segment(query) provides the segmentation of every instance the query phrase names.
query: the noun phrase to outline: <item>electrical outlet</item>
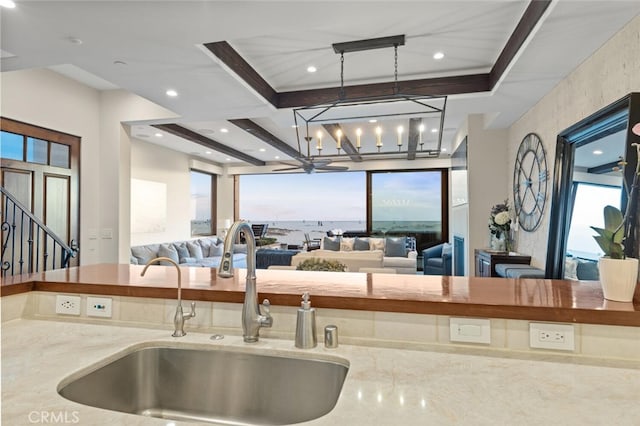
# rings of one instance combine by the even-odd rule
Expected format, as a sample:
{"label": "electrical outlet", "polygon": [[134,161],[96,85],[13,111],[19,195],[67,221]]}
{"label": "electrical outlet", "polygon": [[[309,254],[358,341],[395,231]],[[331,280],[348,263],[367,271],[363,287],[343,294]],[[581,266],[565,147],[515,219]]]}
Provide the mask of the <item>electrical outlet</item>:
{"label": "electrical outlet", "polygon": [[562,324],[530,323],[530,348],[538,348],[573,351],[575,349],[574,334],[574,329],[573,325]]}
{"label": "electrical outlet", "polygon": [[56,295],[56,303],[55,312],[58,314],[69,315],[73,315],[80,316],[80,303],[81,299],[80,296],[60,295]]}
{"label": "electrical outlet", "polygon": [[87,316],[96,317],[101,317],[112,318],[112,298],[97,297],[93,297],[89,296],[91,297],[87,297],[87,305],[86,310]]}

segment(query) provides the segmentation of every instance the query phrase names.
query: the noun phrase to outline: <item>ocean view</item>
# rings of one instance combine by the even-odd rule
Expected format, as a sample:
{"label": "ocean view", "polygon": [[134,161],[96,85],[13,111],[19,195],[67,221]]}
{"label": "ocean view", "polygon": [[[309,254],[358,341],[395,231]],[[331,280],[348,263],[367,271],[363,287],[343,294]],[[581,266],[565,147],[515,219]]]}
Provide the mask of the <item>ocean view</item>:
{"label": "ocean view", "polygon": [[[278,242],[294,245],[301,245],[305,238],[303,234],[308,233],[311,239],[320,238],[327,235],[327,231],[333,230],[352,231],[366,231],[366,221],[349,221],[305,220],[303,221],[254,221],[251,223],[268,223],[269,227],[267,231],[267,236],[277,238]],[[438,231],[441,223],[433,221],[374,221],[373,226],[373,230],[379,230],[378,234],[399,234],[419,232]]]}

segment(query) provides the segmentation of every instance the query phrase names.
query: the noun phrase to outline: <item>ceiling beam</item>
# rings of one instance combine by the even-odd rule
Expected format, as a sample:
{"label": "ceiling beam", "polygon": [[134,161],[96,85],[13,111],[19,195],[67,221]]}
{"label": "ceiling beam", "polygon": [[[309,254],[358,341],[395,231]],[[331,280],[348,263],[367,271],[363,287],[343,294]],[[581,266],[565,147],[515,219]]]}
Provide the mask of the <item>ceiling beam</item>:
{"label": "ceiling beam", "polygon": [[249,119],[230,119],[228,121],[257,138],[268,144],[274,148],[295,159],[297,159],[304,156],[300,152],[265,129],[256,123]]}
{"label": "ceiling beam", "polygon": [[[490,91],[489,82],[489,74],[476,74],[472,75],[398,81],[398,92],[402,94],[421,95],[452,95]],[[339,99],[340,87],[325,88],[285,92],[278,93],[278,108],[294,108],[331,102]],[[345,100],[365,97],[372,98],[393,95],[395,91],[395,82],[381,83],[344,86]]]}
{"label": "ceiling beam", "polygon": [[614,170],[614,168],[619,167],[619,164],[620,160],[612,162],[593,167],[591,167],[587,169],[587,173],[596,174],[604,174],[615,171]]}
{"label": "ceiling beam", "polygon": [[206,43],[203,45],[220,60],[225,65],[242,80],[261,96],[275,107],[277,107],[278,93],[267,82],[239,53],[226,41]]}
{"label": "ceiling beam", "polygon": [[500,79],[513,59],[542,17],[544,13],[552,1],[550,0],[531,0],[528,6],[493,66],[490,72],[490,86],[492,90]]}
{"label": "ceiling beam", "polygon": [[323,124],[323,127],[336,142],[337,144],[336,134],[339,129],[342,133],[341,142],[341,149],[350,157],[352,161],[357,162],[361,162],[362,158],[359,154],[358,150],[355,148],[340,124]]}
{"label": "ceiling beam", "polygon": [[180,125],[173,123],[167,124],[155,124],[151,126],[174,135],[222,153],[228,155],[256,166],[263,166],[267,164],[261,160],[234,149],[214,140],[199,134]]}

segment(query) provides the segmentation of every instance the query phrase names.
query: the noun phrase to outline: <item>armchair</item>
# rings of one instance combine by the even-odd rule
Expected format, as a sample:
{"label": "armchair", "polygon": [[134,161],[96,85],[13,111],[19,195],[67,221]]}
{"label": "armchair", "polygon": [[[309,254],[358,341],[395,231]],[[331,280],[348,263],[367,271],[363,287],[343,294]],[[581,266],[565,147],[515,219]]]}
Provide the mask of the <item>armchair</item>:
{"label": "armchair", "polygon": [[311,239],[308,233],[304,233],[306,246],[307,246],[307,251],[309,251],[316,250],[321,248],[321,240],[319,239]]}
{"label": "armchair", "polygon": [[422,250],[423,262],[423,275],[439,275],[448,276],[452,275],[452,246],[446,242],[432,247]]}

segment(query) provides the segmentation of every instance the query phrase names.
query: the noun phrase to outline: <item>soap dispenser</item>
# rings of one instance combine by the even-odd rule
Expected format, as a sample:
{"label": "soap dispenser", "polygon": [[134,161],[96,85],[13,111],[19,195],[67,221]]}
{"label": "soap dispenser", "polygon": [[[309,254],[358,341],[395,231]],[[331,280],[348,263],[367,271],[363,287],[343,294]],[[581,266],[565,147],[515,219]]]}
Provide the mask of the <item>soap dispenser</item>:
{"label": "soap dispenser", "polygon": [[304,292],[302,299],[301,308],[298,309],[297,314],[297,318],[295,342],[295,346],[298,348],[307,349],[312,348],[317,346],[316,322],[315,313],[315,309],[311,308],[311,304],[309,298],[309,292]]}

